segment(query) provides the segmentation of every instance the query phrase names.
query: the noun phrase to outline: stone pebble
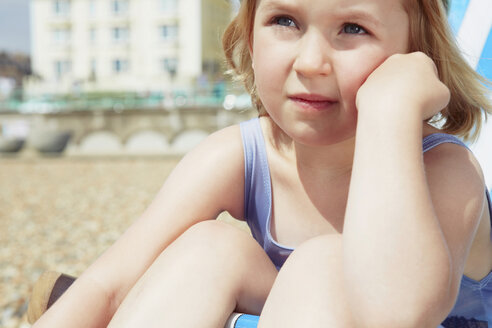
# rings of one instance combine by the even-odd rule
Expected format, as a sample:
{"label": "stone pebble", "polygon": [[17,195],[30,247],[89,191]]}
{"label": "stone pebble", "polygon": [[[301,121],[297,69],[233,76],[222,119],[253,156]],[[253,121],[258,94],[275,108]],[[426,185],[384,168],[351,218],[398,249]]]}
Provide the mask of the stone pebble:
{"label": "stone pebble", "polygon": [[[178,162],[179,158],[150,157],[132,158],[83,158],[55,157],[53,158],[32,158],[28,159],[0,158],[0,327],[9,328],[26,328],[31,326],[27,323],[26,311],[32,287],[41,274],[47,270],[53,270],[77,276],[118,238],[121,234],[144,210],[150,203],[166,178]],[[245,224],[237,224],[228,214],[222,214],[221,219],[236,224],[245,230]]]}

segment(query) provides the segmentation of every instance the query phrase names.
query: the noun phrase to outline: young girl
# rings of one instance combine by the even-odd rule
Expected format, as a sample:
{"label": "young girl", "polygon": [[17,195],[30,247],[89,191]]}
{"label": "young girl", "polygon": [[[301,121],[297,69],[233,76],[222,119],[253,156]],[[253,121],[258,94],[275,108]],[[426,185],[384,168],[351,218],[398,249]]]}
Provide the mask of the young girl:
{"label": "young girl", "polygon": [[[141,218],[74,283],[59,301],[39,320],[35,327],[222,327],[233,310],[260,315],[259,327],[438,327],[492,327],[492,272],[491,205],[477,160],[453,134],[472,140],[479,132],[482,115],[492,110],[480,78],[468,67],[451,40],[441,0],[242,0],[240,12],[226,31],[224,42],[227,59],[238,77],[246,83],[261,117],[215,133],[181,161]],[[254,237],[214,220],[222,210],[248,222]],[[440,130],[427,123],[436,114],[443,119]]]}

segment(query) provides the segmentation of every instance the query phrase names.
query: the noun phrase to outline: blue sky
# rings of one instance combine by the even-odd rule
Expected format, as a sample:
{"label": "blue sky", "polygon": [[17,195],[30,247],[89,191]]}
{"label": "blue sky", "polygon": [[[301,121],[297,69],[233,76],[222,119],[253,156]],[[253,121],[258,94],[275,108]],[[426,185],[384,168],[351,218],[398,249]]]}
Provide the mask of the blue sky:
{"label": "blue sky", "polygon": [[10,52],[22,52],[28,54],[30,50],[30,41],[29,36],[30,32],[29,17],[29,0],[0,0],[0,51],[6,50]]}

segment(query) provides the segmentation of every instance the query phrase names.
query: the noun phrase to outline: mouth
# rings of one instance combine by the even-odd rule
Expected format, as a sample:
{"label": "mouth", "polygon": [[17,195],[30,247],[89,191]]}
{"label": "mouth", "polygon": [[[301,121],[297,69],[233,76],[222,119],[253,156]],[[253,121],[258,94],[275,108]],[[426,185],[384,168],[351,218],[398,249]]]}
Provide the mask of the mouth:
{"label": "mouth", "polygon": [[333,105],[337,103],[337,100],[327,97],[315,94],[298,94],[294,95],[290,95],[288,98],[293,102],[304,109],[308,110],[317,111],[321,111],[330,109]]}

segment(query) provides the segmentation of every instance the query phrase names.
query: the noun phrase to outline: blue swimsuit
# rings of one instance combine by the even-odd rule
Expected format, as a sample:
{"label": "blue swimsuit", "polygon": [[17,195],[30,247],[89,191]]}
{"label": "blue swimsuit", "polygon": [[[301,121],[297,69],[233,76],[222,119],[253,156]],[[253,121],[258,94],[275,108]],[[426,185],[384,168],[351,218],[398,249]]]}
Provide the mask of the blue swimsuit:
{"label": "blue swimsuit", "polygon": [[[245,164],[245,217],[254,237],[263,248],[277,268],[279,269],[294,249],[280,244],[274,240],[270,232],[271,220],[272,201],[270,172],[267,157],[264,139],[258,118],[243,122],[240,126],[244,150]],[[492,272],[479,281],[463,276],[458,297],[455,305],[449,316],[440,327],[448,328],[483,327],[492,327]],[[460,140],[453,136],[439,133],[426,136],[423,141],[423,151],[425,152],[443,143],[453,143],[467,147]],[[492,219],[492,202],[489,194],[486,190],[487,198]]]}

